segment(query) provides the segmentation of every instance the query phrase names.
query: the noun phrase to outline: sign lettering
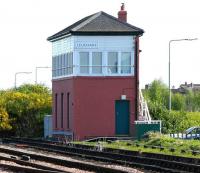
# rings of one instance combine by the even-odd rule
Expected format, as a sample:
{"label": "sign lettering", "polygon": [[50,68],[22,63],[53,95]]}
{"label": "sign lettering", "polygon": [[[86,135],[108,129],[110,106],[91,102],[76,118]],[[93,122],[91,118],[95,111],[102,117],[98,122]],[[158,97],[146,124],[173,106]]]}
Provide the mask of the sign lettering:
{"label": "sign lettering", "polygon": [[75,42],[75,48],[78,49],[94,49],[98,48],[98,46],[97,42]]}

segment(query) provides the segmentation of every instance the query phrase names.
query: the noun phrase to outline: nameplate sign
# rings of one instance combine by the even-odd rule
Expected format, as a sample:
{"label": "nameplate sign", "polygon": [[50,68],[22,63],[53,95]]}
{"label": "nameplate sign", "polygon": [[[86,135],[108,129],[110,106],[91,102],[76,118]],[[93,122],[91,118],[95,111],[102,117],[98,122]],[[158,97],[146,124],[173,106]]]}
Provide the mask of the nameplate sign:
{"label": "nameplate sign", "polygon": [[96,42],[75,42],[75,49],[97,49],[98,47],[98,43]]}

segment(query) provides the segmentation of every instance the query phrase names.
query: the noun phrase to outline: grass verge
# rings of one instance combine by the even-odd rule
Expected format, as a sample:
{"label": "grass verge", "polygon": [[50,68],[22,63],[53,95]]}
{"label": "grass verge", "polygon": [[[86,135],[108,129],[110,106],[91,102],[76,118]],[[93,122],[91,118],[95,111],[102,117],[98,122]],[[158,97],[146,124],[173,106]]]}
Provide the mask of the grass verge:
{"label": "grass verge", "polygon": [[[138,140],[132,141],[122,141],[108,142],[100,142],[103,148],[107,148],[122,149],[126,150],[143,152],[154,153],[158,153],[162,154],[178,156],[194,158],[200,158],[200,140],[184,140],[171,138],[165,135],[164,135],[157,133],[149,133],[147,138],[143,139],[139,141]],[[96,142],[75,142],[75,143],[93,146],[97,146],[99,144]]]}

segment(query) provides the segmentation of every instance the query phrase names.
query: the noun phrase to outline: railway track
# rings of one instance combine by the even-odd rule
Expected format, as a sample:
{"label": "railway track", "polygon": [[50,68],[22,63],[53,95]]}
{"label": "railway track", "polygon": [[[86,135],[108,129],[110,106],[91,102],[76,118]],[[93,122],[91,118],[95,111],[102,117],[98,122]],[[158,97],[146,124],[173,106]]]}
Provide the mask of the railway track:
{"label": "railway track", "polygon": [[29,162],[17,159],[18,158],[10,154],[10,157],[6,156],[0,155],[0,159],[1,161],[5,161],[5,163],[0,162],[0,167],[10,170],[19,172],[32,173],[64,173],[69,173],[69,172],[58,170],[60,169],[53,168],[46,166],[41,165],[36,163]]}
{"label": "railway track", "polygon": [[62,173],[59,171],[54,171],[46,170],[38,169],[27,167],[25,167],[13,165],[4,164],[0,163],[0,167],[5,169],[6,170],[14,171],[16,172],[31,173]]}
{"label": "railway track", "polygon": [[[48,163],[51,163],[55,165],[66,166],[64,167],[75,168],[81,170],[90,171],[100,173],[127,173],[127,171],[124,171],[119,169],[115,169],[99,165],[85,163],[81,162],[65,160],[66,159],[61,159],[54,157],[37,154],[34,154],[27,151],[18,151],[14,148],[6,148],[0,147],[0,153],[4,153],[9,154],[13,156],[20,157],[25,155],[36,161],[40,161]],[[60,173],[65,172],[57,169],[52,169],[46,166],[43,166],[36,164],[28,162],[24,162],[20,160],[18,160],[2,157],[0,155],[0,160],[3,160],[12,161],[20,165],[35,167],[43,171],[49,171],[49,173],[54,172],[56,173],[60,171]]]}
{"label": "railway track", "polygon": [[[183,157],[170,155],[161,154],[155,153],[151,153],[134,151],[124,150],[120,149],[104,148],[103,151],[110,153],[122,154],[123,155],[140,156],[148,157],[152,158],[161,159],[174,161],[186,163],[199,164],[200,166],[200,159],[192,158]],[[15,140],[19,140],[19,139],[25,142],[31,142],[35,143],[48,144],[52,145],[61,146],[62,148],[62,146],[66,147],[67,146],[73,149],[73,148],[80,149],[92,150],[96,150],[94,146],[85,145],[79,144],[73,144],[69,143],[68,145],[65,144],[64,146],[62,143],[58,142],[54,142],[40,139],[22,138],[15,138]]]}
{"label": "railway track", "polygon": [[[42,150],[45,150],[49,152],[55,152],[64,155],[80,157],[97,161],[100,161],[122,165],[126,165],[130,167],[135,167],[158,172],[193,172],[197,173],[200,172],[200,167],[199,160],[193,160],[195,159],[189,160],[187,159],[183,160],[179,159],[176,156],[174,161],[172,156],[166,156],[162,158],[160,154],[156,155],[156,154],[151,155],[152,157],[148,156],[147,153],[143,155],[143,154],[135,152],[131,152],[121,151],[114,151],[110,152],[106,151],[102,152],[92,150],[92,148],[86,147],[79,148],[76,146],[61,146],[53,144],[49,142],[40,141],[24,139],[23,140],[15,139],[4,139],[4,142],[17,143],[25,144],[31,147]],[[190,162],[193,161],[192,163]]]}

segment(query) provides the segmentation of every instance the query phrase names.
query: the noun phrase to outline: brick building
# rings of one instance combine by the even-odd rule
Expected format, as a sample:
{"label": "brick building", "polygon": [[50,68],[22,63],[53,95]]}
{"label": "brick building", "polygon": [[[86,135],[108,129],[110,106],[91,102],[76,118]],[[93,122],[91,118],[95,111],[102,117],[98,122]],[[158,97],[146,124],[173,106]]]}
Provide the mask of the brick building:
{"label": "brick building", "polygon": [[59,32],[49,37],[48,41],[52,42],[53,55],[52,56],[52,79],[53,101],[53,134],[71,135],[74,139],[81,140],[91,137],[104,136],[119,136],[117,135],[131,136],[133,132],[132,128],[133,124],[137,117],[138,92],[139,76],[139,37],[145,32],[139,28],[127,23],[127,13],[124,9],[123,3],[121,9],[118,13],[118,19],[102,11],[83,18]]}

